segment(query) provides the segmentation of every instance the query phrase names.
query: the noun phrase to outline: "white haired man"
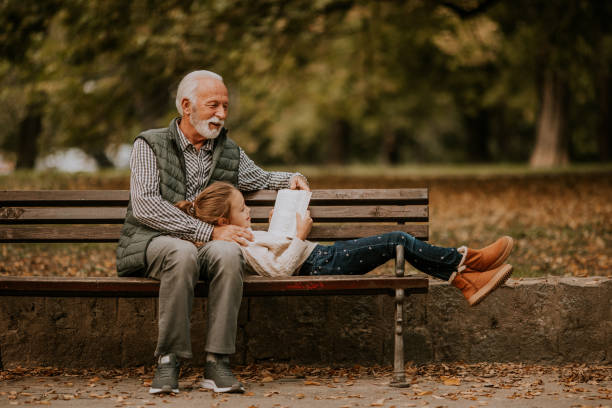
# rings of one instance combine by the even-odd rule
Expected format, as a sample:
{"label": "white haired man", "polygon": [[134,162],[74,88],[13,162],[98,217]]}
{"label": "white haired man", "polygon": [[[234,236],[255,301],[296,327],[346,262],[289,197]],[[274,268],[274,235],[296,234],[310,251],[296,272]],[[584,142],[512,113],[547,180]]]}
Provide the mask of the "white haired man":
{"label": "white haired man", "polygon": [[[147,130],[136,137],[130,161],[131,171],[130,198],[126,219],[117,249],[117,268],[119,276],[147,276],[160,281],[158,342],[155,354],[158,364],[150,393],[178,392],[179,359],[191,359],[190,319],[195,284],[199,278],[208,281],[206,360],[203,386],[218,392],[244,392],[244,387],[233,375],[229,367],[229,355],[234,353],[238,313],[242,296],[242,280],[244,265],[239,245],[253,239],[248,229],[230,225],[213,227],[185,214],[173,205],[177,201],[194,199],[201,190],[214,181],[226,181],[245,191],[286,188],[309,189],[307,181],[300,173],[267,172],[255,165],[238,145],[227,137],[227,130],[223,127],[229,104],[228,92],[221,76],[209,71],[194,71],[185,76],[177,87],[176,106],[181,117],[174,118],[167,128]],[[206,243],[199,249],[189,241]]]}

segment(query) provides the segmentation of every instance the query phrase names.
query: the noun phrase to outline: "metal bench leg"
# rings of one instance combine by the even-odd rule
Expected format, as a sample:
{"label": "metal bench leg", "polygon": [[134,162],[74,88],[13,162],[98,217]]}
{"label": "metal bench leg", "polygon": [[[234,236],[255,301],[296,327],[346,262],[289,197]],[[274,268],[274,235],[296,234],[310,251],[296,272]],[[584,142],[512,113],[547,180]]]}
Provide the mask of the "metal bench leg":
{"label": "metal bench leg", "polygon": [[[408,387],[411,385],[406,380],[404,361],[404,344],[403,339],[404,317],[404,305],[405,295],[403,289],[396,289],[395,301],[396,305],[395,320],[395,339],[394,362],[394,366],[393,377],[390,385],[394,387]],[[395,268],[397,277],[403,277],[405,268],[404,248],[401,244],[396,247],[396,263]]]}

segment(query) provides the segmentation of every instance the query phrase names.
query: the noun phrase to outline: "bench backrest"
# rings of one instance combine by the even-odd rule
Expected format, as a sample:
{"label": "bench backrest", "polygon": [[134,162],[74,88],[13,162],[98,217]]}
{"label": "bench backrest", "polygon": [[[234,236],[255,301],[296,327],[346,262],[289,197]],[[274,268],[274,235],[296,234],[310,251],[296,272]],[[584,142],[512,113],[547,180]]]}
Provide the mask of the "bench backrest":
{"label": "bench backrest", "polygon": [[[38,191],[0,191],[0,242],[117,242],[125,216],[129,195],[128,190],[70,190],[66,191],[42,190]],[[356,238],[398,230],[405,231],[422,240],[428,240],[428,190],[424,188],[410,189],[345,189],[313,190],[310,206],[311,215],[314,221],[313,229],[308,239],[315,241],[331,241]],[[276,197],[276,191],[264,190],[245,194],[247,204],[251,209],[253,228],[259,230],[267,228],[268,216]]]}

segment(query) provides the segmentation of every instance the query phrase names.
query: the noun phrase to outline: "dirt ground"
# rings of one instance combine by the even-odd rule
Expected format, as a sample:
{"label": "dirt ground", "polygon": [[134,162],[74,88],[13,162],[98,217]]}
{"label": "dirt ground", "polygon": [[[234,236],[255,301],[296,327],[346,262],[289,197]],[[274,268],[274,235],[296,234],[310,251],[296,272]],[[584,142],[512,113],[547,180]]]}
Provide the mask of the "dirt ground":
{"label": "dirt ground", "polygon": [[248,390],[242,395],[216,394],[199,388],[200,370],[192,368],[185,370],[181,377],[179,394],[149,395],[148,390],[153,373],[152,369],[142,367],[129,370],[74,371],[45,368],[27,370],[21,369],[0,372],[0,406],[45,405],[60,407],[145,407],[154,406],[263,408],[268,407],[332,407],[339,408],[362,407],[551,407],[612,407],[612,366],[540,366],[517,364],[488,364],[436,364],[408,367],[406,374],[411,386],[404,388],[389,387],[390,368],[372,367],[356,367],[341,369],[289,366],[281,364],[267,364],[258,366],[238,367],[236,371]]}

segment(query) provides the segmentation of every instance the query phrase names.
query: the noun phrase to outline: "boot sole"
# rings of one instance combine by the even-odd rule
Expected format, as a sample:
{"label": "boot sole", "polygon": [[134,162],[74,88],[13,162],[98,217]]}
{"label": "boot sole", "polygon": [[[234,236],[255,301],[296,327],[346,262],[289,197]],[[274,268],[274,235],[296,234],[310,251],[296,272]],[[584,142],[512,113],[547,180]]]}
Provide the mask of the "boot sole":
{"label": "boot sole", "polygon": [[514,241],[512,237],[506,236],[504,238],[508,238],[508,243],[505,248],[504,251],[498,258],[495,262],[487,267],[487,271],[488,270],[494,269],[502,265],[508,257],[513,248]]}
{"label": "boot sole", "polygon": [[149,390],[149,394],[169,393],[173,393],[177,394],[179,393],[179,389],[177,388],[172,388],[168,386],[166,386],[162,388],[155,388],[151,387]]}
{"label": "boot sole", "polygon": [[200,384],[202,388],[208,389],[212,390],[217,393],[243,393],[246,391],[242,385],[237,386],[223,387],[218,387],[214,381],[209,379],[205,379]]}
{"label": "boot sole", "polygon": [[512,265],[507,264],[499,270],[491,280],[468,299],[469,306],[474,306],[481,302],[483,299],[500,286],[504,284],[511,275],[513,271]]}

